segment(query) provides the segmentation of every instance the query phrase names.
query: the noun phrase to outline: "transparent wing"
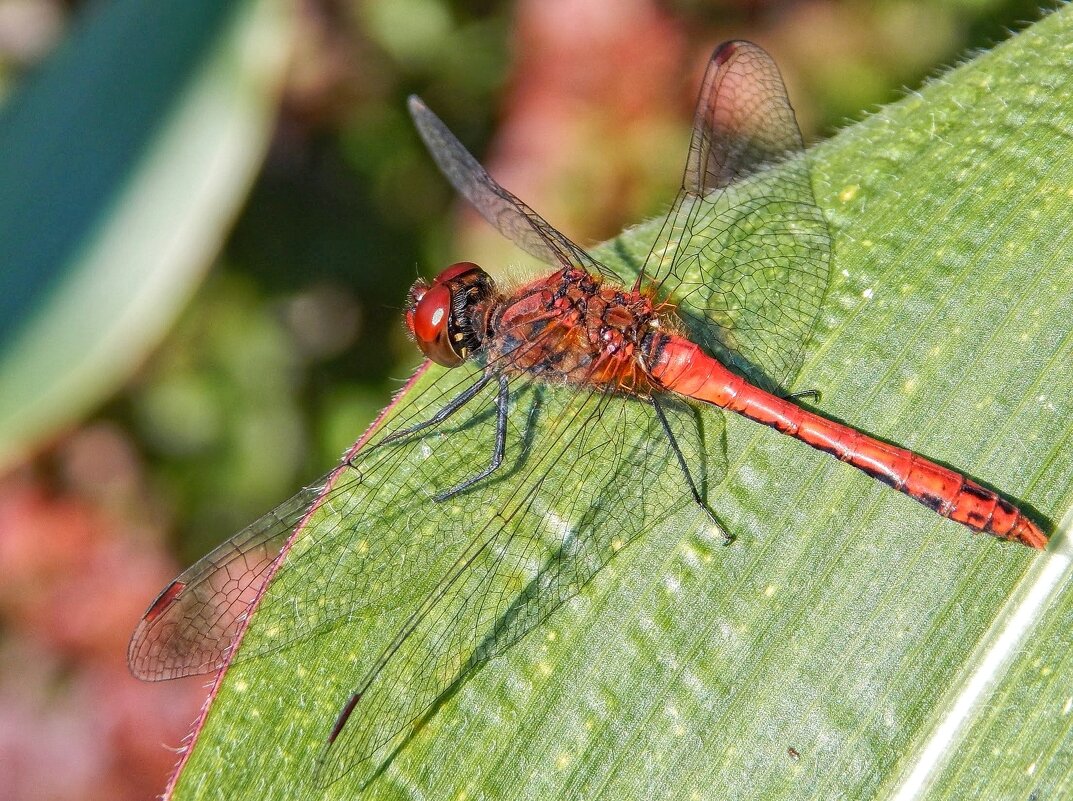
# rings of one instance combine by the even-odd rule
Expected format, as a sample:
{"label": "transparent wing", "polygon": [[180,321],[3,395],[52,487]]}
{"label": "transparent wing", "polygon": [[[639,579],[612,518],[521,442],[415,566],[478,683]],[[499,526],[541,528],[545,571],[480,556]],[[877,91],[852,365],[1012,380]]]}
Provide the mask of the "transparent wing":
{"label": "transparent wing", "polygon": [[144,680],[163,680],[216,671],[228,662],[234,640],[271,569],[293,531],[316,505],[332,474],[304,489],[215,549],[177,577],[152,603],[135,630],[128,648],[128,663],[133,675]]}
{"label": "transparent wing", "polygon": [[[689,500],[684,478],[652,408],[634,399],[528,383],[511,391],[512,418],[528,421],[508,442],[529,442],[514,475],[491,479],[445,504],[457,504],[457,520],[473,521],[452,542],[441,541],[435,580],[419,602],[397,612],[392,634],[375,659],[366,663],[331,735],[320,758],[318,781],[327,785],[354,771],[360,781],[374,774],[387,756],[404,743],[425,714],[473,669],[509,648],[594,577],[614,555],[650,527],[683,507],[696,509],[690,524],[702,527],[708,520]],[[452,467],[459,459],[452,434],[436,440],[415,484],[399,494],[400,500],[419,486],[442,489],[466,472]],[[693,409],[672,403],[671,418],[680,444],[691,465],[706,465]],[[433,504],[403,504],[393,512],[417,530],[443,529],[442,513]],[[492,421],[483,424],[486,438]]]}
{"label": "transparent wing", "polygon": [[[299,530],[255,611],[235,661],[245,661],[331,631],[331,636],[317,639],[318,653],[343,648],[331,662],[333,676],[356,697],[333,735],[330,719],[324,722],[325,747],[318,779],[328,783],[351,771],[374,771],[438,699],[475,667],[511,646],[592,578],[621,548],[680,509],[694,509],[677,461],[650,406],[636,399],[517,380],[511,386],[506,459],[499,472],[440,504],[432,496],[463,481],[480,468],[474,455],[491,454],[495,424],[492,388],[436,428],[376,448],[374,442],[318,484],[302,492],[187,571],[153,604],[131,641],[131,667],[141,677],[158,679],[217,669],[228,659],[234,636],[275,559],[295,528]],[[448,372],[433,370],[409,393],[382,435],[426,420],[480,376],[475,368],[460,367]],[[705,449],[694,410],[669,404],[680,447],[702,485],[722,479],[722,439]],[[689,524],[707,526],[707,518],[697,509]],[[705,476],[709,464],[719,475]]]}
{"label": "transparent wing", "polygon": [[[133,633],[128,649],[128,666],[137,678],[152,681],[213,672],[233,661],[240,662],[276,651],[331,629],[345,619],[362,615],[434,565],[436,551],[444,546],[438,538],[411,538],[407,527],[362,538],[354,521],[363,519],[364,478],[357,459],[343,464],[272,510],[206,555],[169,584],[152,603]],[[235,641],[283,549],[300,528],[304,537],[287,557],[295,564],[306,558],[305,567],[291,568],[275,578],[279,591],[258,606],[259,619],[272,636],[247,638],[239,652],[234,651]],[[444,375],[436,394],[441,407],[473,380],[466,370]],[[316,605],[301,605],[287,599],[316,595]],[[405,428],[413,418],[404,416],[397,428]],[[380,494],[396,498],[389,488],[379,487]],[[435,507],[429,492],[421,497]],[[381,459],[390,459],[390,451],[381,454]]]}
{"label": "transparent wing", "polygon": [[411,96],[408,104],[411,115],[421,137],[442,173],[454,187],[492,226],[522,249],[544,262],[562,267],[581,267],[593,273],[599,273],[621,284],[621,279],[615,272],[598,262],[578,246],[550,225],[526,204],[496,182],[436,115],[416,96]]}
{"label": "transparent wing", "polygon": [[700,91],[682,188],[645,264],[644,273],[659,296],[675,302],[692,338],[769,390],[787,386],[799,369],[828,285],[831,243],[826,221],[816,204],[798,125],[774,60],[758,46],[741,40],[720,44],[711,57]]}

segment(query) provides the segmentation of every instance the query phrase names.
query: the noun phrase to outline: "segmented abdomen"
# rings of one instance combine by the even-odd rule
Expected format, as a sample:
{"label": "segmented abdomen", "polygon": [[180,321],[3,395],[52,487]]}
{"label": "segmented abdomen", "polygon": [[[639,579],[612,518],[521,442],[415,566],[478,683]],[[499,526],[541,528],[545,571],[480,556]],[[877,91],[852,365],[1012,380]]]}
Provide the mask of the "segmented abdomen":
{"label": "segmented abdomen", "polygon": [[762,423],[834,456],[919,501],[940,514],[973,529],[1035,548],[1044,548],[1048,537],[1009,501],[955,472],[905,449],[879,441],[850,427],[823,418],[756,387],[730,371],[691,342],[675,336],[664,336],[652,343],[648,372],[657,384],[665,389],[725,408]]}

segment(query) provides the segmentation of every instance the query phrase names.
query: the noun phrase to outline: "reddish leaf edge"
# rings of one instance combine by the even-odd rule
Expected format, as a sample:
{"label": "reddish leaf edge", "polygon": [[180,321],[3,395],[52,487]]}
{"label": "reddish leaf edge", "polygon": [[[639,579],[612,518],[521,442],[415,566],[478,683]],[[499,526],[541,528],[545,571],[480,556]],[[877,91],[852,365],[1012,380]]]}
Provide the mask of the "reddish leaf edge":
{"label": "reddish leaf edge", "polygon": [[[392,398],[363,433],[347,451],[338,466],[332,471],[319,496],[300,523],[294,529],[258,590],[256,597],[237,635],[232,650],[232,656],[240,650],[242,642],[262,598],[273,580],[276,573],[285,561],[293,544],[304,529],[308,521],[317,511],[324,497],[330,493],[338,477],[347,467],[349,462],[381,427],[385,420],[431,366],[432,362],[425,360]],[[214,702],[224,682],[231,663],[229,658],[229,663],[217,672],[191,730],[184,738],[178,750],[179,757],[161,797],[161,801],[172,801],[183,771],[196,747]]]}

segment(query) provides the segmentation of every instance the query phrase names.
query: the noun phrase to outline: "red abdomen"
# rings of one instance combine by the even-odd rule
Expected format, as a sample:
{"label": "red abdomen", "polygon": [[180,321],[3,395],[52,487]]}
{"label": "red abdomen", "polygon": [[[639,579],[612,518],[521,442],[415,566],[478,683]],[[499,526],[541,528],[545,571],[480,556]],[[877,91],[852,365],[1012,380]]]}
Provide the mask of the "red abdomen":
{"label": "red abdomen", "polygon": [[667,336],[654,346],[648,373],[655,383],[665,389],[725,408],[762,423],[834,456],[919,501],[940,514],[976,530],[1036,548],[1044,548],[1048,537],[1012,504],[1000,496],[957,473],[907,450],[874,439],[852,428],[823,418],[754,386],[706,354],[695,344],[679,337]]}

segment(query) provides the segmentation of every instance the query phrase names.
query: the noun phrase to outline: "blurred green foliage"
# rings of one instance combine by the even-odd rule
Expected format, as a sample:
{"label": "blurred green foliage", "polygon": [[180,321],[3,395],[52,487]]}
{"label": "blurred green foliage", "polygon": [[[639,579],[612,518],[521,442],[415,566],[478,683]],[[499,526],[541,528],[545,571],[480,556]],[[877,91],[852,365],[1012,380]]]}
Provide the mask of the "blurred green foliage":
{"label": "blurred green foliage", "polygon": [[[149,452],[179,518],[184,559],[190,559],[338,459],[419,361],[400,325],[402,302],[413,278],[444,260],[449,236],[449,190],[433,171],[404,111],[404,97],[417,88],[469,122],[460,127],[470,137],[488,135],[507,64],[505,10],[453,7],[432,0],[415,4],[371,3],[337,10],[344,17],[315,30],[302,51],[321,93],[304,96],[299,65],[267,165],[235,227],[222,260],[165,348],[107,412],[132,427]],[[398,14],[419,12],[422,25],[401,25]],[[172,415],[176,402],[191,407]],[[202,424],[194,431],[189,414]]]}
{"label": "blurred green foliage", "polygon": [[292,28],[279,0],[163,1],[147,8],[132,0],[122,0],[84,12],[60,47],[12,93],[0,111],[0,470],[6,470],[109,397],[168,330],[218,250],[258,168],[271,131]]}

